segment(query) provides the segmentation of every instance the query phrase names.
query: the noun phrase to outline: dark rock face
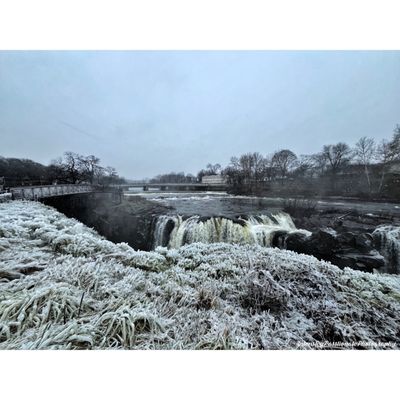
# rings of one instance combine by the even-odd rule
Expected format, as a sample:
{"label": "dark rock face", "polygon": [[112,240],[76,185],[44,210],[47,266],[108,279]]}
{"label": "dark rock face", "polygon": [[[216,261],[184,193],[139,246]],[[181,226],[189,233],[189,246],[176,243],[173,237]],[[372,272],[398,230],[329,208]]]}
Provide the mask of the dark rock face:
{"label": "dark rock face", "polygon": [[[336,232],[339,247],[341,251],[334,250],[334,256],[329,254],[313,254],[322,252],[319,250],[305,248],[304,253],[314,255],[319,258],[328,260],[337,265],[342,266],[346,264],[353,268],[365,270],[377,269],[381,272],[398,274],[400,270],[400,244],[400,235],[397,240],[387,230],[396,230],[400,225],[400,217],[397,213],[380,210],[378,206],[376,210],[364,211],[348,208],[347,210],[334,208],[321,210],[315,210],[314,214],[309,217],[294,217],[293,219],[297,227],[315,232],[324,227],[330,228]],[[306,245],[298,243],[292,243],[293,248],[300,248]]]}
{"label": "dark rock face", "polygon": [[374,269],[382,269],[385,265],[385,261],[383,256],[376,251],[372,250],[370,253],[366,254],[354,253],[336,254],[332,261],[336,265],[340,267],[349,267],[367,272],[373,272]]}
{"label": "dark rock face", "polygon": [[312,255],[321,260],[329,261],[342,268],[349,267],[367,272],[373,272],[374,269],[380,269],[384,267],[385,263],[384,257],[374,250],[372,236],[368,234],[360,234],[348,232],[339,234],[331,228],[324,229],[320,229],[308,236],[300,232],[290,233],[286,236],[284,243],[284,248],[300,253]]}
{"label": "dark rock face", "polygon": [[350,232],[371,233],[380,225],[400,225],[400,217],[397,215],[391,215],[387,213],[377,212],[377,215],[369,213],[355,211],[354,209],[342,210],[331,208],[333,209],[320,210],[316,210],[314,214],[309,217],[298,217],[294,216],[293,220],[298,228],[306,229],[312,231],[325,227],[329,227],[340,233]]}
{"label": "dark rock face", "polygon": [[[284,230],[279,230],[274,233],[271,243],[272,247],[285,248],[285,241],[289,239],[288,234],[288,232]],[[297,234],[295,233],[291,234],[294,236]],[[303,234],[300,234],[301,237],[303,237]]]}
{"label": "dark rock face", "polygon": [[135,249],[148,251],[152,248],[154,224],[157,216],[169,210],[165,207],[141,198],[137,197],[130,199],[124,199],[114,198],[113,194],[101,193],[90,193],[88,194],[77,194],[43,199],[44,204],[52,206],[69,217],[75,218],[90,227],[92,227],[99,233],[115,243],[126,242]]}

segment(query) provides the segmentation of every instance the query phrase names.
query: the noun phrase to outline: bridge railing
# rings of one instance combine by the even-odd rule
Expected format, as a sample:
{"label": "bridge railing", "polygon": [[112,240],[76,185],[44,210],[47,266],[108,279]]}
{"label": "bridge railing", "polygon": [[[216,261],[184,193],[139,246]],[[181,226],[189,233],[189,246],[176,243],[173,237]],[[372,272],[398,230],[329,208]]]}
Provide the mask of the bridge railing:
{"label": "bridge railing", "polygon": [[48,197],[60,196],[70,194],[91,192],[95,189],[90,185],[63,184],[64,185],[55,185],[33,186],[26,186],[9,188],[12,195],[13,199],[32,200],[37,200],[41,198]]}

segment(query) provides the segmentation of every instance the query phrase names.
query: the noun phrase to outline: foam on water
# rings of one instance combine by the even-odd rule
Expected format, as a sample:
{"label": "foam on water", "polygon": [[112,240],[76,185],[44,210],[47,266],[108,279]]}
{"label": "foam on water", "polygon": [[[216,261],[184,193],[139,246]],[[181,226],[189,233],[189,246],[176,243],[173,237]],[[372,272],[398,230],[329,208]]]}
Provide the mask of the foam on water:
{"label": "foam on water", "polygon": [[178,248],[184,245],[197,242],[206,243],[216,243],[220,242],[238,244],[257,244],[266,247],[271,247],[275,233],[279,231],[290,232],[295,231],[296,228],[290,216],[285,213],[279,213],[269,216],[263,215],[244,218],[239,218],[235,220],[222,217],[214,217],[203,219],[198,216],[193,216],[186,219],[179,215],[168,215],[160,216],[157,220],[154,232],[154,248],[161,246],[166,246],[170,248]]}
{"label": "foam on water", "polygon": [[373,232],[373,236],[377,246],[379,250],[384,256],[387,261],[388,267],[388,272],[395,273],[400,273],[400,227],[396,226],[392,226],[383,226],[379,227]]}

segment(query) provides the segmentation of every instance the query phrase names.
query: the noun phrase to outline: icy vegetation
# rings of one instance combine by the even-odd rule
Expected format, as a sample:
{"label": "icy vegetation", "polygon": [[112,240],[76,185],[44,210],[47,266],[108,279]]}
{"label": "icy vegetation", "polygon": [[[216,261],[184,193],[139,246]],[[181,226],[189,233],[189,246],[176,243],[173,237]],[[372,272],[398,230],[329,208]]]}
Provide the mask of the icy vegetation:
{"label": "icy vegetation", "polygon": [[[280,232],[291,232],[298,231],[295,226],[289,214],[281,212],[270,216],[262,215],[256,217],[252,216],[245,219],[240,218],[235,221],[222,217],[215,217],[202,219],[198,216],[193,216],[189,218],[185,219],[181,216],[166,215],[158,217],[154,233],[154,248],[161,246],[166,246],[170,248],[178,248],[186,244],[197,243],[218,243],[222,242],[236,244],[256,244],[266,247],[271,247],[275,233]],[[310,234],[310,232],[302,230],[303,234]]]}
{"label": "icy vegetation", "polygon": [[372,343],[379,348],[387,348],[385,344],[390,343],[395,347],[399,346],[400,279],[396,276],[369,274],[349,269],[341,269],[311,257],[282,250],[251,245],[197,243],[174,249],[159,248],[153,252],[137,252],[125,244],[113,244],[82,224],[38,203],[14,201],[0,204],[0,349],[275,349],[298,348],[342,348],[340,344],[347,343],[366,348]]}
{"label": "icy vegetation", "polygon": [[5,202],[7,202],[11,200],[12,196],[12,194],[10,193],[0,193],[0,203]]}

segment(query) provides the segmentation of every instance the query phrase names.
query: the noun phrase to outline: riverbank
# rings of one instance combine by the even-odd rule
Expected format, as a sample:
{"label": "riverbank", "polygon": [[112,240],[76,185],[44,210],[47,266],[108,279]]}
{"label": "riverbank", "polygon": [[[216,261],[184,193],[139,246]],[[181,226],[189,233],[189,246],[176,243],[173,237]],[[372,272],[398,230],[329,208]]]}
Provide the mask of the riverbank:
{"label": "riverbank", "polygon": [[0,349],[95,349],[118,348],[143,349],[202,349],[206,348],[237,349],[398,348],[400,300],[400,280],[399,276],[377,275],[339,268],[311,257],[279,249],[223,244],[194,244],[171,250],[161,248],[152,252],[135,251],[126,244],[114,244],[81,223],[39,203],[14,201],[0,204]]}

